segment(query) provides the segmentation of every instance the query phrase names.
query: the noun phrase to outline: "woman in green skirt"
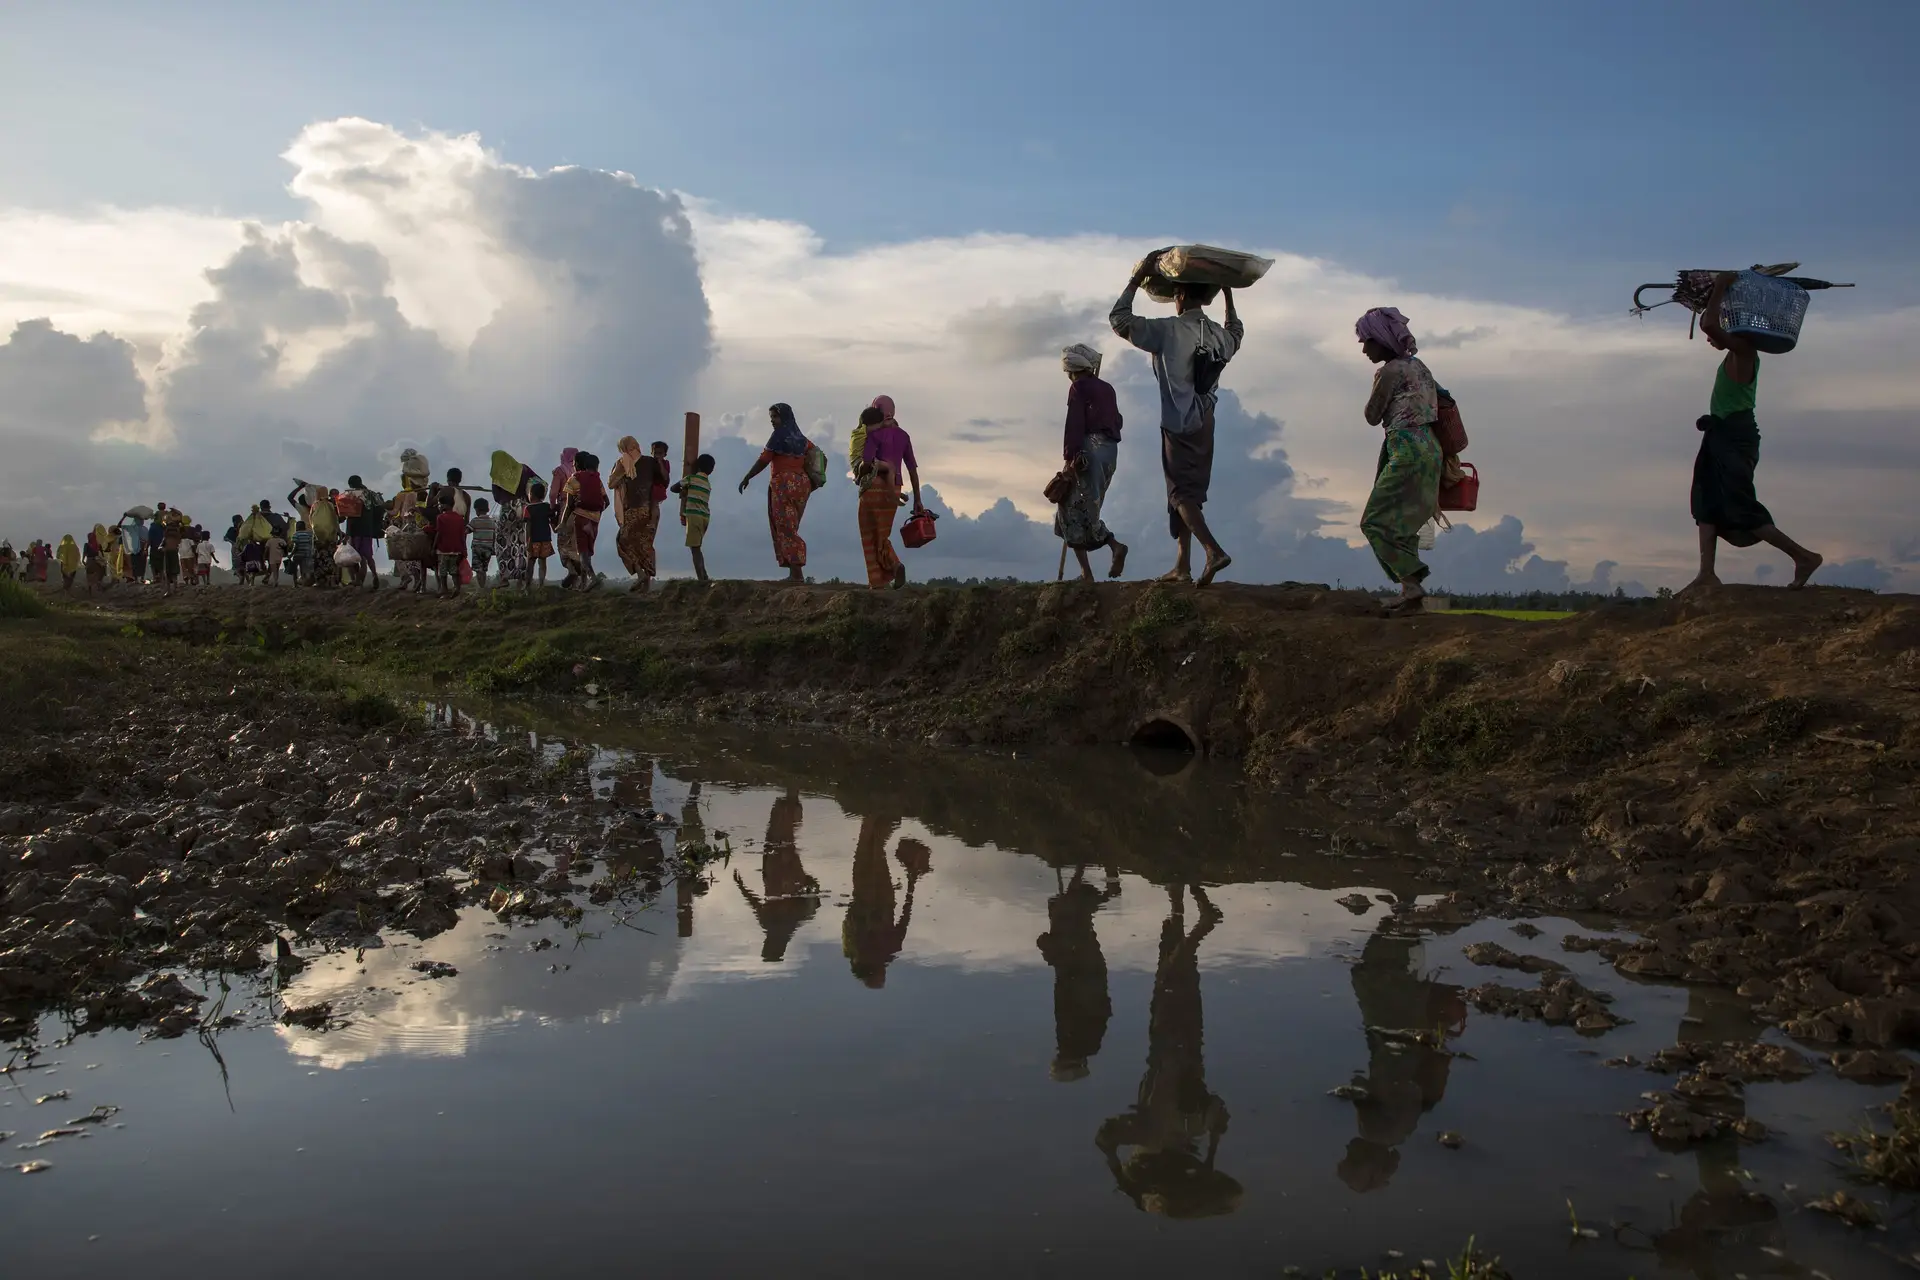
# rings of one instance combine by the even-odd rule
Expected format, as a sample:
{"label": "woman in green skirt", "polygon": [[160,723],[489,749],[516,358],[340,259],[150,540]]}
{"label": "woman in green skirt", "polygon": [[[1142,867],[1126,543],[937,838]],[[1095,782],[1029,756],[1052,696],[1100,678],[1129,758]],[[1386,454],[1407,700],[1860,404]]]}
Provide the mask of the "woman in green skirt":
{"label": "woman in green skirt", "polygon": [[1364,354],[1379,366],[1365,410],[1366,421],[1385,430],[1374,483],[1360,526],[1385,573],[1403,588],[1395,613],[1419,610],[1429,569],[1419,558],[1419,531],[1436,513],[1443,454],[1431,428],[1438,418],[1437,386],[1431,372],[1416,355],[1417,347],[1404,316],[1394,307],[1369,309],[1355,325]]}

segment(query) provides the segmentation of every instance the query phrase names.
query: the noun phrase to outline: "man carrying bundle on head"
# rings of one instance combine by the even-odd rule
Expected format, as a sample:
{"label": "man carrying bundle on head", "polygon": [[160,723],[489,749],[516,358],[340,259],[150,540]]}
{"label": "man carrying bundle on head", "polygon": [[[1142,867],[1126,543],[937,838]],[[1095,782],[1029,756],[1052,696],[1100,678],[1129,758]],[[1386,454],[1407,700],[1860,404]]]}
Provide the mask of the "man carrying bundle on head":
{"label": "man carrying bundle on head", "polygon": [[1110,312],[1110,325],[1116,334],[1150,355],[1160,394],[1163,470],[1166,482],[1170,532],[1178,544],[1176,564],[1162,581],[1192,582],[1191,543],[1197,537],[1205,550],[1208,561],[1196,584],[1205,587],[1232,562],[1212,534],[1202,512],[1210,487],[1214,441],[1214,414],[1219,373],[1238,351],[1245,331],[1235,309],[1232,289],[1225,289],[1225,327],[1208,318],[1203,309],[1223,291],[1216,285],[1171,281],[1175,316],[1140,319],[1131,310],[1137,290],[1160,276],[1161,251],[1145,258]]}

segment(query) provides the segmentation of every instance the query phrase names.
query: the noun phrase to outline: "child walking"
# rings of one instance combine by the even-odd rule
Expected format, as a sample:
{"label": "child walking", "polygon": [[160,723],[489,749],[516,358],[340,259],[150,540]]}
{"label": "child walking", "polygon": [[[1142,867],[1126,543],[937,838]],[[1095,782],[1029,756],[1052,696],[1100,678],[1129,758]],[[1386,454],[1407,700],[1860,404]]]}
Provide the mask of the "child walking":
{"label": "child walking", "polygon": [[692,473],[683,481],[672,486],[672,491],[682,496],[681,520],[686,529],[685,544],[690,551],[697,578],[702,583],[711,581],[704,561],[703,544],[710,520],[711,475],[717,463],[710,454],[701,454],[696,461]]}
{"label": "child walking", "polygon": [[441,490],[439,497],[440,511],[433,525],[434,546],[437,554],[436,577],[439,593],[442,597],[459,594],[460,586],[459,575],[461,563],[466,555],[467,521],[456,508],[456,491],[450,487]]}
{"label": "child walking", "polygon": [[496,546],[496,520],[490,513],[489,499],[481,498],[473,501],[473,514],[468,526],[471,537],[471,561],[476,585],[482,587],[487,585],[489,566],[495,554]]}
{"label": "child walking", "polygon": [[305,520],[296,521],[292,537],[295,584],[311,584],[314,580],[314,534]]}
{"label": "child walking", "polygon": [[547,485],[536,481],[529,488],[530,499],[525,512],[528,542],[528,567],[526,585],[531,590],[536,570],[539,585],[545,586],[547,578],[547,563],[554,553],[553,525],[555,511],[548,500]]}

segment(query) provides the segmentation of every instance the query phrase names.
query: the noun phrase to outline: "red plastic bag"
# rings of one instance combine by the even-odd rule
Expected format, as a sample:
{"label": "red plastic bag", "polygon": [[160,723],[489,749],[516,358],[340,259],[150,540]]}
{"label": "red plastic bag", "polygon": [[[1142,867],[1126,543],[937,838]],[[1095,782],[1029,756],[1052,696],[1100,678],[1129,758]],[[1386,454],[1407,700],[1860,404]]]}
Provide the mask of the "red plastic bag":
{"label": "red plastic bag", "polygon": [[1462,461],[1457,464],[1462,474],[1451,485],[1443,482],[1438,494],[1438,506],[1441,511],[1460,511],[1471,512],[1476,510],[1480,482],[1474,464]]}
{"label": "red plastic bag", "polygon": [[929,511],[921,510],[904,523],[901,530],[902,541],[907,548],[915,549],[925,546],[936,538],[935,521],[936,517]]}
{"label": "red plastic bag", "polygon": [[472,584],[474,577],[472,569],[467,558],[463,556],[459,564],[458,579],[459,584],[463,586]]}

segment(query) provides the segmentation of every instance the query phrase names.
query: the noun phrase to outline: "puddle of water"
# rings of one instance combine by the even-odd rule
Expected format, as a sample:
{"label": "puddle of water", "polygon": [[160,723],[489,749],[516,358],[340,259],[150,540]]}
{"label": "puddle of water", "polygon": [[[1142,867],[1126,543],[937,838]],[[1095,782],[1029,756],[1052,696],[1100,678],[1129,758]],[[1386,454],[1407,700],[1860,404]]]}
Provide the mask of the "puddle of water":
{"label": "puddle of water", "polygon": [[[1321,817],[1247,790],[1209,764],[1098,751],[1013,759],[767,734],[666,735],[501,710],[486,724],[440,709],[449,731],[592,741],[595,788],[622,805],[678,816],[658,841],[724,834],[734,854],[703,886],[671,889],[639,915],[591,905],[580,924],[507,925],[476,909],[444,936],[320,958],[293,982],[292,1003],[330,999],[349,1021],[331,1032],[258,1025],[219,1036],[219,1063],[198,1043],[99,1034],[60,1047],[0,1092],[0,1125],[15,1145],[105,1102],[123,1108],[110,1124],[12,1158],[51,1160],[49,1172],[0,1179],[0,1221],[12,1274],[208,1275],[263,1262],[283,1277],[448,1268],[467,1275],[602,1274],[643,1263],[679,1275],[1130,1275],[1177,1268],[1241,1275],[1445,1257],[1474,1235],[1522,1276],[1910,1275],[1911,1225],[1856,1235],[1798,1206],[1842,1181],[1820,1136],[1891,1095],[1831,1078],[1749,1087],[1744,1104],[1776,1137],[1664,1153],[1616,1116],[1673,1079],[1603,1065],[1603,1057],[1757,1033],[1733,997],[1624,980],[1596,956],[1562,953],[1563,920],[1524,940],[1504,921],[1422,932],[1394,916],[1430,888],[1394,828]],[[1599,1038],[1473,1012],[1462,993],[1479,982],[1534,980],[1464,960],[1475,940],[1560,959],[1632,1023]],[[1600,1239],[1572,1241],[1567,1203]],[[457,976],[424,977],[419,960],[455,965]],[[1379,1032],[1436,1031],[1437,1046]],[[1368,1102],[1328,1096],[1354,1082]]]}

